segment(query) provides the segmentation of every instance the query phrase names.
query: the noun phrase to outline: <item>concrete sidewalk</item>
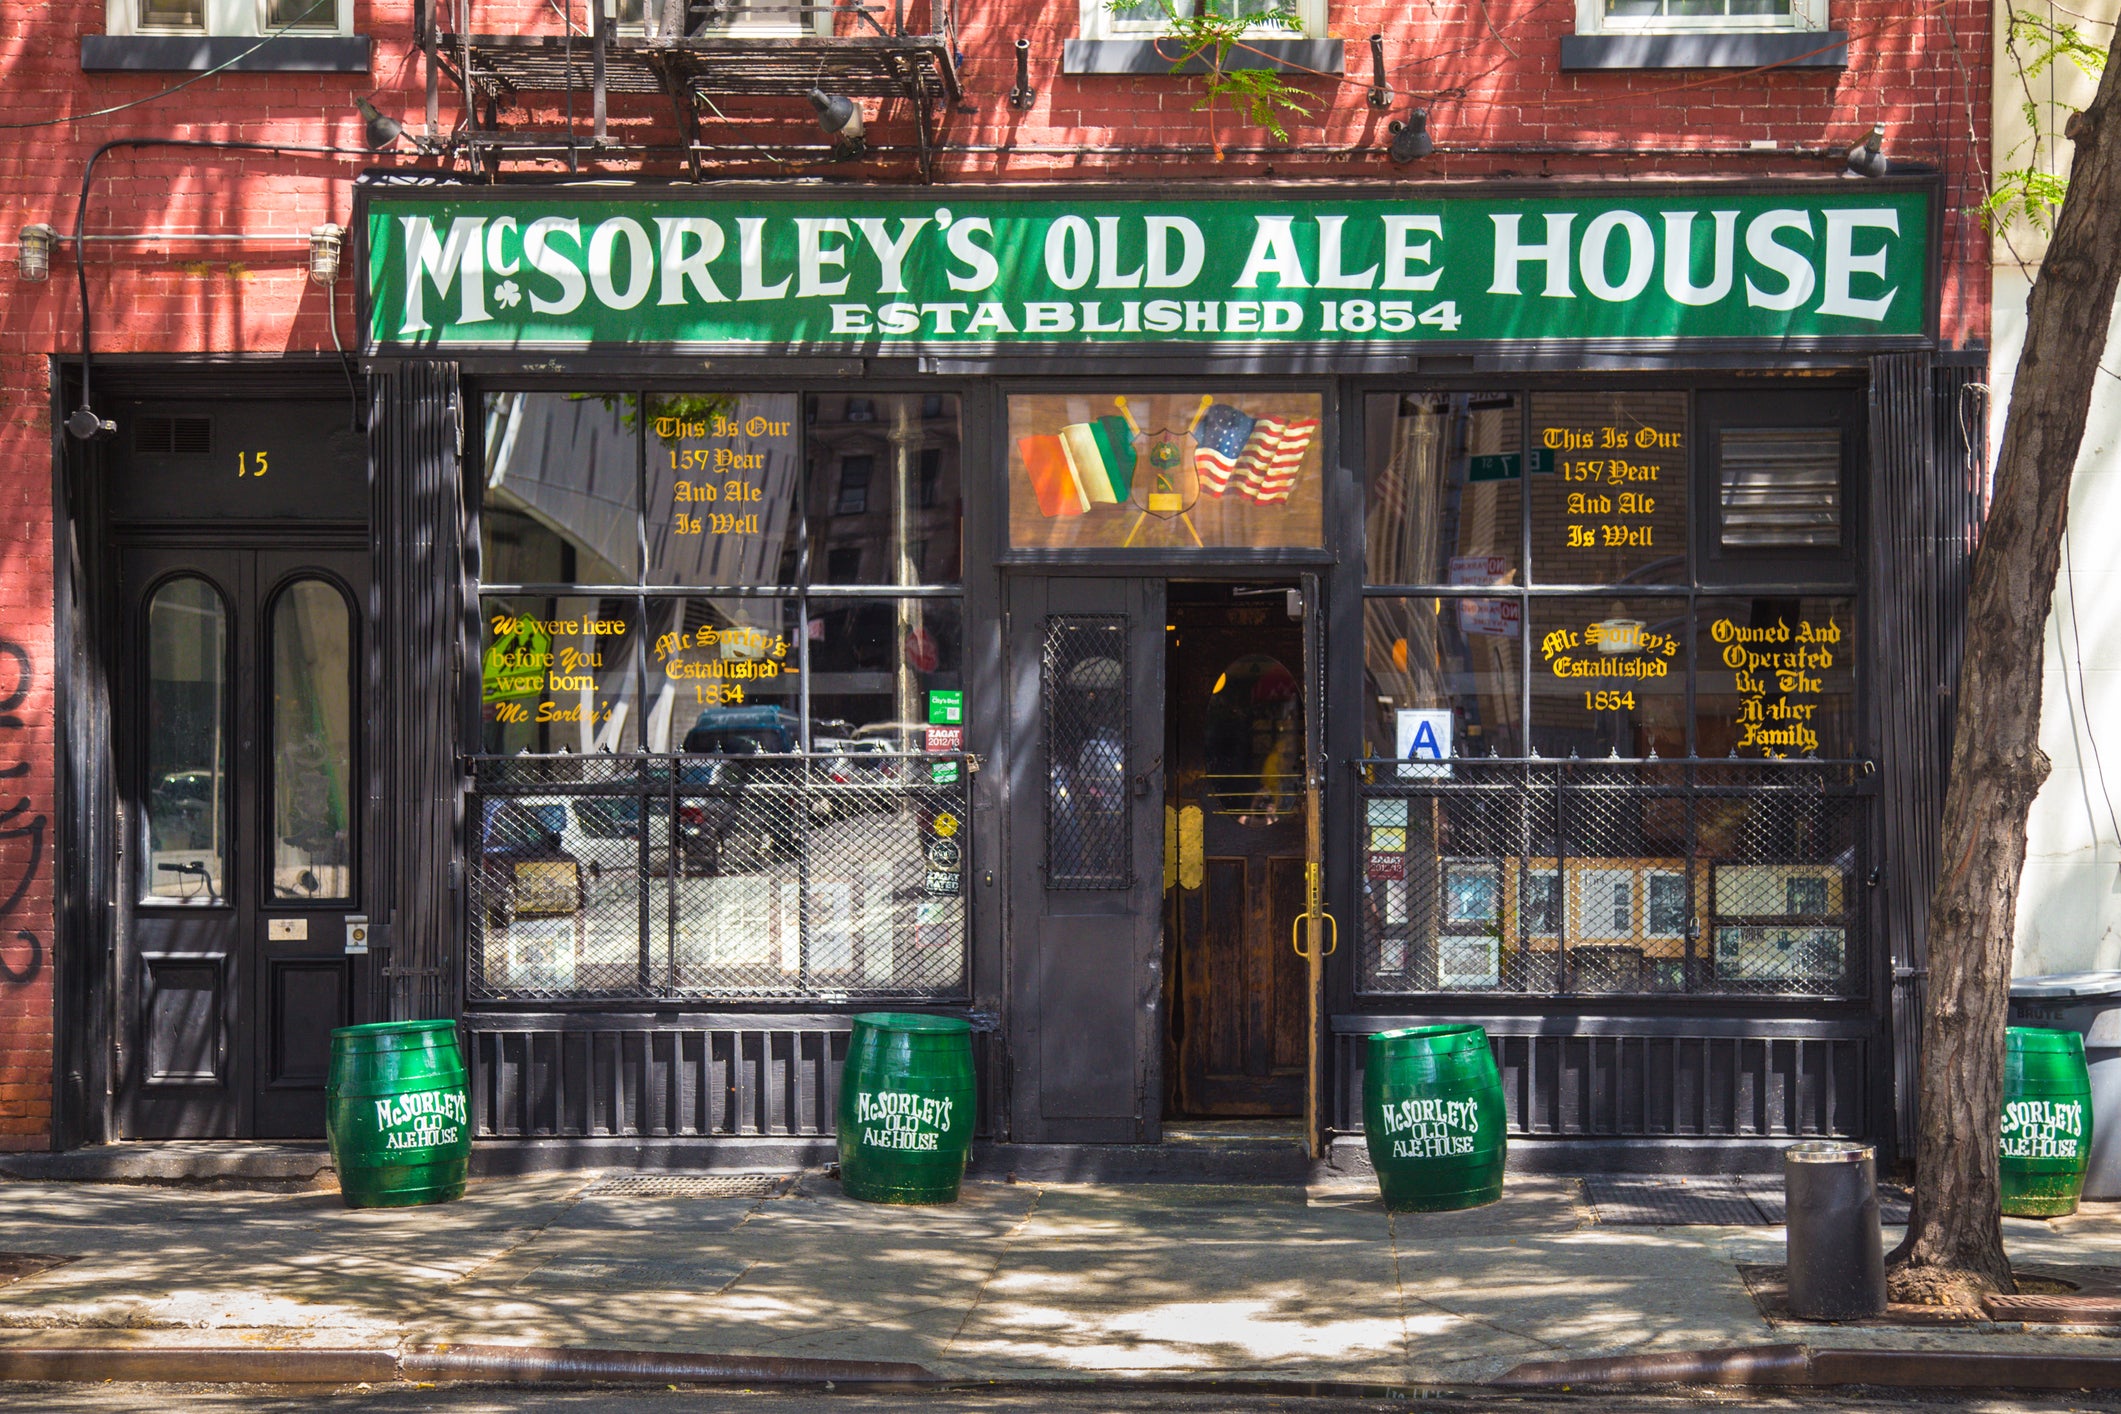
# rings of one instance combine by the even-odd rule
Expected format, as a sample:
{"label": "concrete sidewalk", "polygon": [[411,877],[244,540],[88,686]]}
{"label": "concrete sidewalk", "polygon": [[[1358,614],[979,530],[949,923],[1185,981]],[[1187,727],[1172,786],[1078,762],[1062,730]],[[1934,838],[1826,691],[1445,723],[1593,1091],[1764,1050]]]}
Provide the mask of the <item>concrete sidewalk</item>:
{"label": "concrete sidewalk", "polygon": [[[1234,1376],[1373,1382],[1484,1382],[1523,1362],[1798,1341],[1814,1348],[1942,1349],[2121,1355],[2121,1339],[2033,1326],[1845,1327],[1769,1323],[1749,1296],[1738,1265],[1782,1260],[1780,1228],[1603,1227],[1572,1179],[1513,1177],[1502,1203],[1459,1214],[1387,1216],[1370,1187],[1067,1186],[970,1182],[958,1205],[914,1210],[853,1203],[820,1174],[779,1182],[768,1196],[629,1191],[603,1174],[575,1173],[475,1180],[465,1200],[433,1209],[349,1211],[331,1191],[286,1194],[0,1181],[0,1347],[415,1349],[441,1341],[913,1362],[945,1378],[1018,1379],[1079,1375]],[[2121,1205],[2096,1205],[2073,1219],[2006,1223],[2015,1260],[2051,1271],[2121,1269]],[[9,1280],[30,1255],[65,1259]]]}

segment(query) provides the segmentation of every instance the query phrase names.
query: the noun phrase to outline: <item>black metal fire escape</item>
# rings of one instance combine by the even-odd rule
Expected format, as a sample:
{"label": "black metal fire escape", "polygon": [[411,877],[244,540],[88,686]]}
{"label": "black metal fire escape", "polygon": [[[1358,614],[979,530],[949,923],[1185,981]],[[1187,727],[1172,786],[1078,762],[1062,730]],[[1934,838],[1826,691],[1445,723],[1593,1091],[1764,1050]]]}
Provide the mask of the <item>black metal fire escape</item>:
{"label": "black metal fire escape", "polygon": [[[475,165],[491,171],[510,160],[646,155],[649,147],[614,139],[607,101],[609,94],[664,95],[676,117],[677,143],[653,145],[680,151],[694,181],[703,178],[708,164],[750,160],[805,165],[848,158],[829,145],[778,138],[763,143],[718,141],[714,129],[728,119],[716,100],[729,102],[743,120],[770,120],[779,112],[807,124],[811,109],[802,101],[814,88],[855,99],[903,99],[912,107],[921,177],[927,181],[946,115],[962,99],[953,0],[757,3],[734,0],[590,0],[585,33],[574,18],[573,0],[553,0],[560,33],[506,34],[472,32],[471,0],[416,0],[419,38],[427,61],[429,130],[433,130],[443,81],[460,91],[467,117],[458,139]],[[502,126],[503,109],[564,108],[570,117],[564,129]],[[573,119],[572,94],[589,97],[586,137]]]}

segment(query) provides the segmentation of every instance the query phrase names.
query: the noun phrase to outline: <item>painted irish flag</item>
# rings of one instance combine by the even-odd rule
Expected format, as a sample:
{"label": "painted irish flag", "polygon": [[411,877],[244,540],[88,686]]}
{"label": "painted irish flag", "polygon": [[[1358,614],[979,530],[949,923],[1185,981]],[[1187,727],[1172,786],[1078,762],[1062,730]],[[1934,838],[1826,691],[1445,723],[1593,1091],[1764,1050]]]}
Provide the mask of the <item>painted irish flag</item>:
{"label": "painted irish flag", "polygon": [[1135,456],[1131,434],[1122,416],[1105,416],[1094,421],[1065,425],[1058,434],[1020,437],[1018,446],[1042,514],[1048,517],[1081,515],[1095,505],[1125,503],[1130,493]]}

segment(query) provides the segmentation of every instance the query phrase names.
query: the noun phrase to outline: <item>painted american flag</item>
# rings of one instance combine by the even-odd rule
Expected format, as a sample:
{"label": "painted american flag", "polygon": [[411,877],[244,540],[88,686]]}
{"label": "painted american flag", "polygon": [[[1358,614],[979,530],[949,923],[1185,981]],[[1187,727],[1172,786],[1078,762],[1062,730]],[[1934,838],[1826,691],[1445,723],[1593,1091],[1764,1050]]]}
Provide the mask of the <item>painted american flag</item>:
{"label": "painted american flag", "polygon": [[1202,494],[1219,497],[1232,488],[1260,505],[1286,501],[1292,493],[1304,457],[1320,426],[1317,418],[1280,419],[1269,416],[1253,417],[1229,405],[1216,403],[1204,414],[1196,431],[1196,465]]}

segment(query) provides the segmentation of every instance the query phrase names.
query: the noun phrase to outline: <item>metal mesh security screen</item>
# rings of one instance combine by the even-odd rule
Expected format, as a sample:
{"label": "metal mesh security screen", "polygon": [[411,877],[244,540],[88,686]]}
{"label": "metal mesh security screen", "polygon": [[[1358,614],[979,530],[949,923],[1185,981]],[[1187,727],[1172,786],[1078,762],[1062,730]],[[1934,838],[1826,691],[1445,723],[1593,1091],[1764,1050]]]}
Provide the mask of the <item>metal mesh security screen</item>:
{"label": "metal mesh security screen", "polygon": [[1041,689],[1047,756],[1046,806],[1047,886],[1054,889],[1125,889],[1131,887],[1131,803],[1127,788],[1126,731],[1129,666],[1125,616],[1055,615],[1047,617],[1042,659]]}
{"label": "metal mesh security screen", "polygon": [[1503,991],[1534,993],[1796,994],[1853,998],[1866,992],[1864,812],[1869,783],[1860,766],[1818,762],[1606,763],[1453,761],[1441,767],[1370,763],[1363,790],[1362,987],[1368,992]]}
{"label": "metal mesh security screen", "polygon": [[474,998],[817,996],[958,997],[966,991],[964,880],[970,839],[963,757],[866,754],[859,756],[477,757],[469,817],[477,841],[471,855],[469,989]]}

